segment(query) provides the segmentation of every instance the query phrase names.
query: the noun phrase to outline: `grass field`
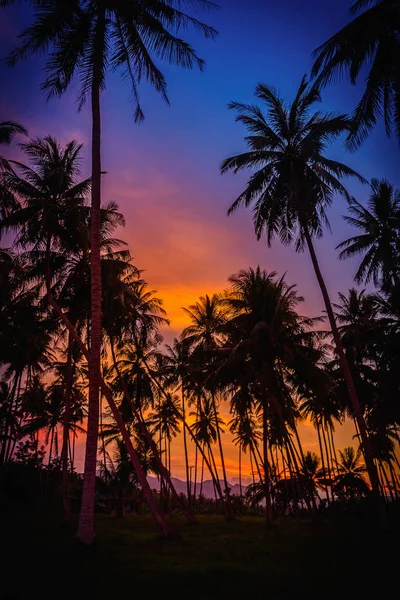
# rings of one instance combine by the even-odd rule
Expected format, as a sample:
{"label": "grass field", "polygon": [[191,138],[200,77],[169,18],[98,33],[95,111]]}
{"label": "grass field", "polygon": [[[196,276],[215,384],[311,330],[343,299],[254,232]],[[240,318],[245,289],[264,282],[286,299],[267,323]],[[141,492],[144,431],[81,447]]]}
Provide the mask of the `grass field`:
{"label": "grass field", "polygon": [[397,596],[399,588],[399,572],[398,532],[383,533],[376,531],[372,524],[366,521],[305,522],[285,521],[268,529],[262,518],[242,518],[227,524],[220,516],[199,517],[199,525],[189,525],[180,516],[171,519],[179,535],[169,540],[160,539],[150,516],[134,516],[122,520],[109,516],[98,516],[96,542],[92,548],[84,548],[74,540],[74,527],[65,525],[55,516],[25,514],[13,515],[2,513],[1,518],[2,547],[6,549],[6,557],[2,560],[1,597],[8,600],[35,598],[107,599],[178,598],[202,600],[248,598],[250,594],[254,599],[299,598],[329,598],[350,599]]}

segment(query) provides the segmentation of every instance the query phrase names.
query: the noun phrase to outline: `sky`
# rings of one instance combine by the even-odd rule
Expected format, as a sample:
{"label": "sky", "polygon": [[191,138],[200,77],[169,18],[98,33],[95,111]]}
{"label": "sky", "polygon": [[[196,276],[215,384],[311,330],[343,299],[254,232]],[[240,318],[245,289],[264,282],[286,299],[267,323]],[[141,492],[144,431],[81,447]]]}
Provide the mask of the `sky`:
{"label": "sky", "polygon": [[[116,200],[126,219],[126,226],[119,236],[129,243],[136,266],[143,270],[149,284],[163,300],[172,326],[163,332],[168,344],[188,322],[181,307],[190,305],[200,296],[225,289],[229,275],[249,266],[259,266],[285,275],[288,283],[296,283],[305,300],[302,310],[303,314],[319,315],[323,308],[320,292],[307,254],[296,254],[293,248],[274,243],[269,249],[264,240],[256,242],[250,212],[239,211],[228,218],[225,212],[246,184],[246,175],[219,175],[219,165],[223,159],[244,150],[244,130],[227,108],[228,101],[254,102],[253,91],[258,82],[274,85],[288,102],[294,95],[302,77],[312,66],[311,52],[348,21],[349,0],[320,0],[219,0],[220,9],[202,17],[221,34],[213,43],[191,33],[186,36],[208,64],[204,73],[161,66],[168,82],[169,106],[146,84],[141,87],[141,99],[146,119],[139,127],[133,120],[129,86],[116,74],[108,74],[106,90],[102,97],[102,131],[103,201]],[[90,118],[87,107],[77,113],[76,84],[60,99],[46,101],[40,87],[43,77],[43,57],[34,57],[10,70],[0,62],[0,120],[15,120],[23,124],[32,136],[52,135],[64,143],[74,139],[84,144],[83,175],[89,174]],[[356,154],[345,152],[342,140],[331,147],[328,156],[346,163],[368,179],[385,177],[395,185],[400,186],[397,145],[394,139],[388,139],[380,125]],[[338,261],[335,246],[354,233],[341,217],[346,211],[346,202],[338,197],[329,212],[332,231],[316,244],[322,270],[333,300],[352,286],[357,261]],[[15,46],[18,34],[29,21],[30,13],[24,2],[0,13],[0,57],[4,57]],[[342,81],[323,92],[323,108],[328,111],[351,112],[361,94],[361,88]],[[237,475],[236,452],[230,434],[225,434],[230,479]],[[317,451],[316,437],[310,425],[303,424],[300,431],[307,449]],[[183,476],[182,446],[180,436],[175,443],[173,474]],[[368,198],[368,187],[348,180],[347,188],[362,203]],[[336,430],[339,447],[351,442],[352,429],[349,425]]]}

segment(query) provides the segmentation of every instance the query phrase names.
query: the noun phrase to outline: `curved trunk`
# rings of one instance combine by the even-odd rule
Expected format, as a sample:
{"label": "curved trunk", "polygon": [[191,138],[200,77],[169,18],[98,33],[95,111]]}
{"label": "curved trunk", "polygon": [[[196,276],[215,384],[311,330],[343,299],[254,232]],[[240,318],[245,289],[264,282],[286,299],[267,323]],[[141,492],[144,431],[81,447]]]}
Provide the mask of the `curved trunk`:
{"label": "curved trunk", "polygon": [[153,495],[145,474],[142,467],[139,456],[134,448],[128,432],[126,428],[121,415],[113,399],[111,392],[103,380],[102,385],[102,392],[106,398],[112,412],[113,417],[120,431],[127,450],[136,473],[140,485],[143,491],[144,496],[149,505],[152,515],[163,534],[167,536],[171,533],[171,529],[164,519]]}
{"label": "curved trunk", "polygon": [[339,360],[343,373],[349,396],[360,433],[365,462],[371,484],[373,496],[380,523],[384,528],[388,528],[387,515],[379,490],[379,479],[376,467],[374,463],[372,450],[366,427],[365,422],[355,386],[345,353],[341,338],[338,330],[329,295],[319,265],[310,234],[307,228],[304,228],[304,234],[314,269],[323,298]]}

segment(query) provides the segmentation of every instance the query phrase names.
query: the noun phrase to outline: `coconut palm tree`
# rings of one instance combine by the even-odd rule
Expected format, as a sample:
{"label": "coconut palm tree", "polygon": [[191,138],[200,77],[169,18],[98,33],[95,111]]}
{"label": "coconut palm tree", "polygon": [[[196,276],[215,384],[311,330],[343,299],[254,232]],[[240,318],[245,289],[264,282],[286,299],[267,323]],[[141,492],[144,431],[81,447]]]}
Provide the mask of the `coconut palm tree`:
{"label": "coconut palm tree", "polygon": [[288,386],[287,378],[294,374],[303,379],[309,387],[326,393],[331,385],[329,379],[315,363],[321,354],[313,347],[313,333],[308,330],[313,321],[300,317],[296,309],[302,299],[294,286],[288,286],[283,278],[278,279],[275,272],[268,273],[257,267],[256,271],[250,268],[230,277],[231,287],[226,293],[225,304],[230,310],[231,318],[227,324],[227,347],[231,350],[219,371],[221,376],[227,371],[234,382],[236,377],[242,378],[247,369],[251,368],[254,394],[262,416],[263,442],[263,462],[265,493],[267,504],[267,518],[272,522],[272,505],[270,501],[270,475],[271,467],[268,455],[269,440],[271,429],[279,442],[287,445],[291,459],[296,465],[298,461],[289,432],[289,427],[295,431],[296,410]]}
{"label": "coconut palm tree", "polygon": [[338,474],[335,480],[335,489],[338,494],[342,494],[347,498],[352,499],[360,495],[365,495],[370,491],[362,475],[367,471],[365,465],[361,463],[362,453],[360,447],[356,452],[353,447],[346,447],[343,451],[339,451],[340,461],[337,466],[338,470]]}
{"label": "coconut palm tree", "polygon": [[[0,153],[0,222],[11,211],[15,209],[18,204],[12,193],[4,184],[3,180],[4,174],[12,171],[11,163]],[[0,146],[5,145],[10,145],[17,134],[28,135],[26,129],[16,122],[10,121],[2,121],[0,124]]]}
{"label": "coconut palm tree", "polygon": [[395,189],[388,181],[373,179],[371,183],[371,191],[367,208],[352,197],[349,201],[349,215],[344,216],[345,221],[360,231],[358,235],[351,237],[338,245],[337,249],[341,250],[339,258],[344,259],[359,255],[363,257],[356,273],[355,278],[356,283],[368,283],[372,280],[375,286],[382,285],[383,290],[389,290],[399,278],[400,266],[398,256],[400,248],[400,190]]}
{"label": "coconut palm tree", "polygon": [[[0,121],[0,145],[5,145],[9,146],[12,142],[16,134],[17,135],[28,135],[27,130],[21,125],[16,122],[12,121]],[[12,169],[10,163],[4,156],[0,155],[0,171],[11,171]]]}
{"label": "coconut palm tree", "polygon": [[242,170],[255,169],[245,189],[227,211],[229,215],[241,206],[253,206],[255,231],[259,239],[265,231],[269,245],[274,237],[278,237],[285,243],[291,243],[296,237],[296,247],[298,251],[307,246],[322,294],[336,349],[363,442],[366,463],[380,517],[384,523],[383,506],[379,497],[379,482],[357,393],[337,326],[327,288],[321,272],[314,246],[313,239],[323,236],[323,226],[328,223],[326,211],[336,193],[341,194],[349,200],[350,196],[340,180],[343,176],[352,176],[364,181],[356,172],[342,163],[326,158],[325,151],[327,144],[349,129],[351,123],[345,115],[324,114],[319,112],[310,113],[311,106],[321,98],[317,87],[309,87],[304,76],[293,102],[288,107],[273,88],[260,84],[256,88],[256,96],[267,104],[268,111],[266,116],[258,106],[248,105],[232,102],[229,107],[238,112],[237,120],[245,125],[250,135],[245,139],[250,151],[224,160],[221,167],[222,174],[232,169],[234,173]]}
{"label": "coconut palm tree", "polygon": [[[186,396],[189,392],[191,383],[190,362],[191,357],[190,350],[190,344],[175,338],[172,346],[166,344],[166,350],[162,358],[162,374],[165,379],[167,385],[172,385],[175,389],[180,387],[181,393],[181,400],[182,420],[186,421],[186,405],[185,407]],[[183,426],[183,434],[187,490],[187,495],[189,506],[191,505],[191,485],[189,473],[188,447],[187,442],[187,435],[186,428]],[[196,459],[197,457],[197,447],[196,449]]]}
{"label": "coconut palm tree", "polygon": [[394,130],[400,142],[400,116],[398,108],[400,104],[400,86],[398,74],[400,67],[400,43],[399,39],[400,27],[400,9],[397,0],[357,0],[350,8],[351,21],[313,52],[315,60],[312,72],[318,85],[326,85],[335,79],[347,74],[352,84],[356,84],[361,78],[365,77],[364,92],[354,112],[348,142],[350,148],[355,149],[364,141],[382,115],[388,136]]}
{"label": "coconut palm tree", "polygon": [[[223,302],[218,294],[201,296],[195,304],[183,309],[192,322],[182,331],[181,338],[188,344],[192,351],[192,360],[198,360],[200,364],[206,365],[205,373],[206,377],[205,383],[210,391],[211,399],[214,409],[216,423],[218,420],[218,415],[216,393],[216,389],[212,377],[207,377],[213,374],[213,364],[215,360],[217,350],[221,348],[223,337],[223,331],[226,320],[226,310]],[[232,509],[229,497],[229,487],[227,477],[221,436],[219,426],[216,430],[226,495],[228,514],[229,518],[233,517]]]}
{"label": "coconut palm tree", "polygon": [[73,140],[63,147],[51,135],[41,139],[31,139],[20,146],[29,159],[30,166],[14,161],[15,171],[5,174],[3,180],[6,187],[19,200],[19,205],[3,220],[1,227],[3,231],[11,230],[16,232],[15,247],[46,252],[45,259],[49,264],[51,251],[61,251],[70,246],[72,226],[77,226],[75,245],[79,243],[79,222],[82,218],[82,212],[91,183],[89,178],[79,182],[82,145]]}
{"label": "coconut palm tree", "polygon": [[[83,495],[78,533],[78,538],[84,543],[89,544],[93,541],[95,476],[99,414],[99,391],[101,382],[100,355],[102,330],[101,319],[100,215],[101,197],[101,94],[106,86],[106,72],[109,67],[120,72],[131,86],[135,122],[143,120],[144,114],[140,104],[138,86],[141,80],[145,79],[168,101],[165,78],[154,61],[161,60],[187,68],[204,68],[204,61],[198,57],[191,45],[179,37],[179,32],[184,28],[191,27],[207,38],[215,38],[217,31],[183,11],[179,0],[170,1],[160,0],[144,2],[136,0],[129,3],[83,0],[73,0],[67,3],[39,4],[28,0],[34,7],[33,23],[22,33],[23,43],[10,54],[9,64],[14,65],[20,60],[39,51],[48,52],[47,77],[43,85],[49,96],[60,96],[66,91],[75,75],[79,76],[81,83],[80,106],[90,97],[92,118],[91,279],[91,324],[89,372],[89,412]],[[188,8],[211,9],[214,5],[207,0],[187,0]],[[6,7],[13,4],[15,0],[1,0],[0,7]]]}

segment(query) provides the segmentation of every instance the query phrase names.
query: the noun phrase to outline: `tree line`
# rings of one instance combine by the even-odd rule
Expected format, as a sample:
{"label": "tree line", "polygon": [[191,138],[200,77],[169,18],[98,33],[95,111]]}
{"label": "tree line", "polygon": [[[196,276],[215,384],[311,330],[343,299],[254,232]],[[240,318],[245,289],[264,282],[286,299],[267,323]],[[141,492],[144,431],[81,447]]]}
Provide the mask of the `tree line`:
{"label": "tree line", "polygon": [[[219,406],[224,398],[230,403],[231,427],[240,451],[249,452],[257,477],[252,486],[253,496],[265,499],[267,520],[272,521],[282,480],[287,503],[291,486],[293,504],[301,500],[313,512],[318,488],[324,488],[327,503],[339,494],[362,494],[360,452],[364,459],[375,509],[383,526],[386,522],[385,499],[398,497],[396,444],[398,440],[399,272],[399,193],[387,180],[373,180],[367,207],[350,196],[342,180],[351,177],[367,183],[362,175],[325,155],[330,143],[344,133],[350,150],[359,146],[382,115],[388,135],[392,129],[398,134],[398,58],[399,5],[393,0],[355,2],[351,22],[316,51],[311,83],[304,76],[294,100],[288,105],[272,87],[259,83],[255,95],[264,105],[229,104],[247,131],[245,153],[223,160],[221,172],[252,170],[245,189],[229,208],[252,207],[256,236],[294,245],[297,252],[307,248],[322,293],[329,332],[320,318],[306,318],[299,313],[303,297],[274,272],[249,268],[231,276],[227,291],[202,298],[186,310],[191,323],[172,346],[162,351],[159,329],[166,318],[161,301],[149,290],[124,243],[112,236],[124,220],[116,204],[101,202],[101,98],[108,68],[118,69],[131,84],[135,121],[144,117],[138,93],[140,80],[146,77],[167,101],[166,84],[155,58],[188,68],[205,66],[192,47],[179,37],[179,31],[190,26],[207,38],[216,38],[217,31],[181,10],[180,3],[157,1],[124,3],[83,0],[65,1],[32,3],[34,20],[9,58],[10,66],[42,49],[48,54],[44,88],[50,96],[62,95],[76,75],[81,81],[80,102],[90,99],[92,114],[92,171],[90,179],[80,181],[81,146],[73,141],[63,147],[50,136],[21,143],[28,164],[1,159],[1,230],[14,236],[13,247],[1,249],[1,342],[3,371],[1,417],[1,459],[4,464],[14,459],[21,435],[39,453],[39,431],[47,431],[49,463],[58,452],[58,428],[62,429],[61,462],[64,510],[69,512],[69,472],[73,463],[73,441],[84,419],[87,424],[85,462],[78,537],[85,543],[93,541],[93,520],[99,440],[103,451],[103,472],[110,476],[105,442],[113,438],[119,449],[120,466],[128,456],[137,482],[161,530],[167,535],[170,528],[147,482],[146,471],[158,472],[164,491],[192,521],[194,517],[189,483],[186,501],[176,493],[170,477],[171,439],[180,427],[184,432],[186,465],[188,438],[196,445],[196,455],[211,475],[222,510],[229,519],[235,516],[225,469]],[[313,244],[328,224],[327,210],[339,193],[350,203],[346,220],[360,231],[340,245],[340,257],[362,255],[355,282],[375,283],[375,293],[352,289],[332,305]],[[368,68],[365,92],[351,117],[314,110],[324,86],[343,71],[356,83],[363,66]],[[337,459],[333,424],[347,416],[354,420],[359,450],[346,449]],[[308,414],[319,432],[320,458],[303,452],[296,424]],[[0,126],[1,143],[8,144],[14,134],[27,134],[21,126],[9,120]],[[214,4],[200,0],[187,3],[189,9],[212,10]],[[222,468],[222,485],[215,460],[216,451]],[[194,425],[188,425],[187,412],[193,412]],[[1,8],[14,4],[13,0],[1,0]],[[99,410],[104,397],[109,409]]]}

